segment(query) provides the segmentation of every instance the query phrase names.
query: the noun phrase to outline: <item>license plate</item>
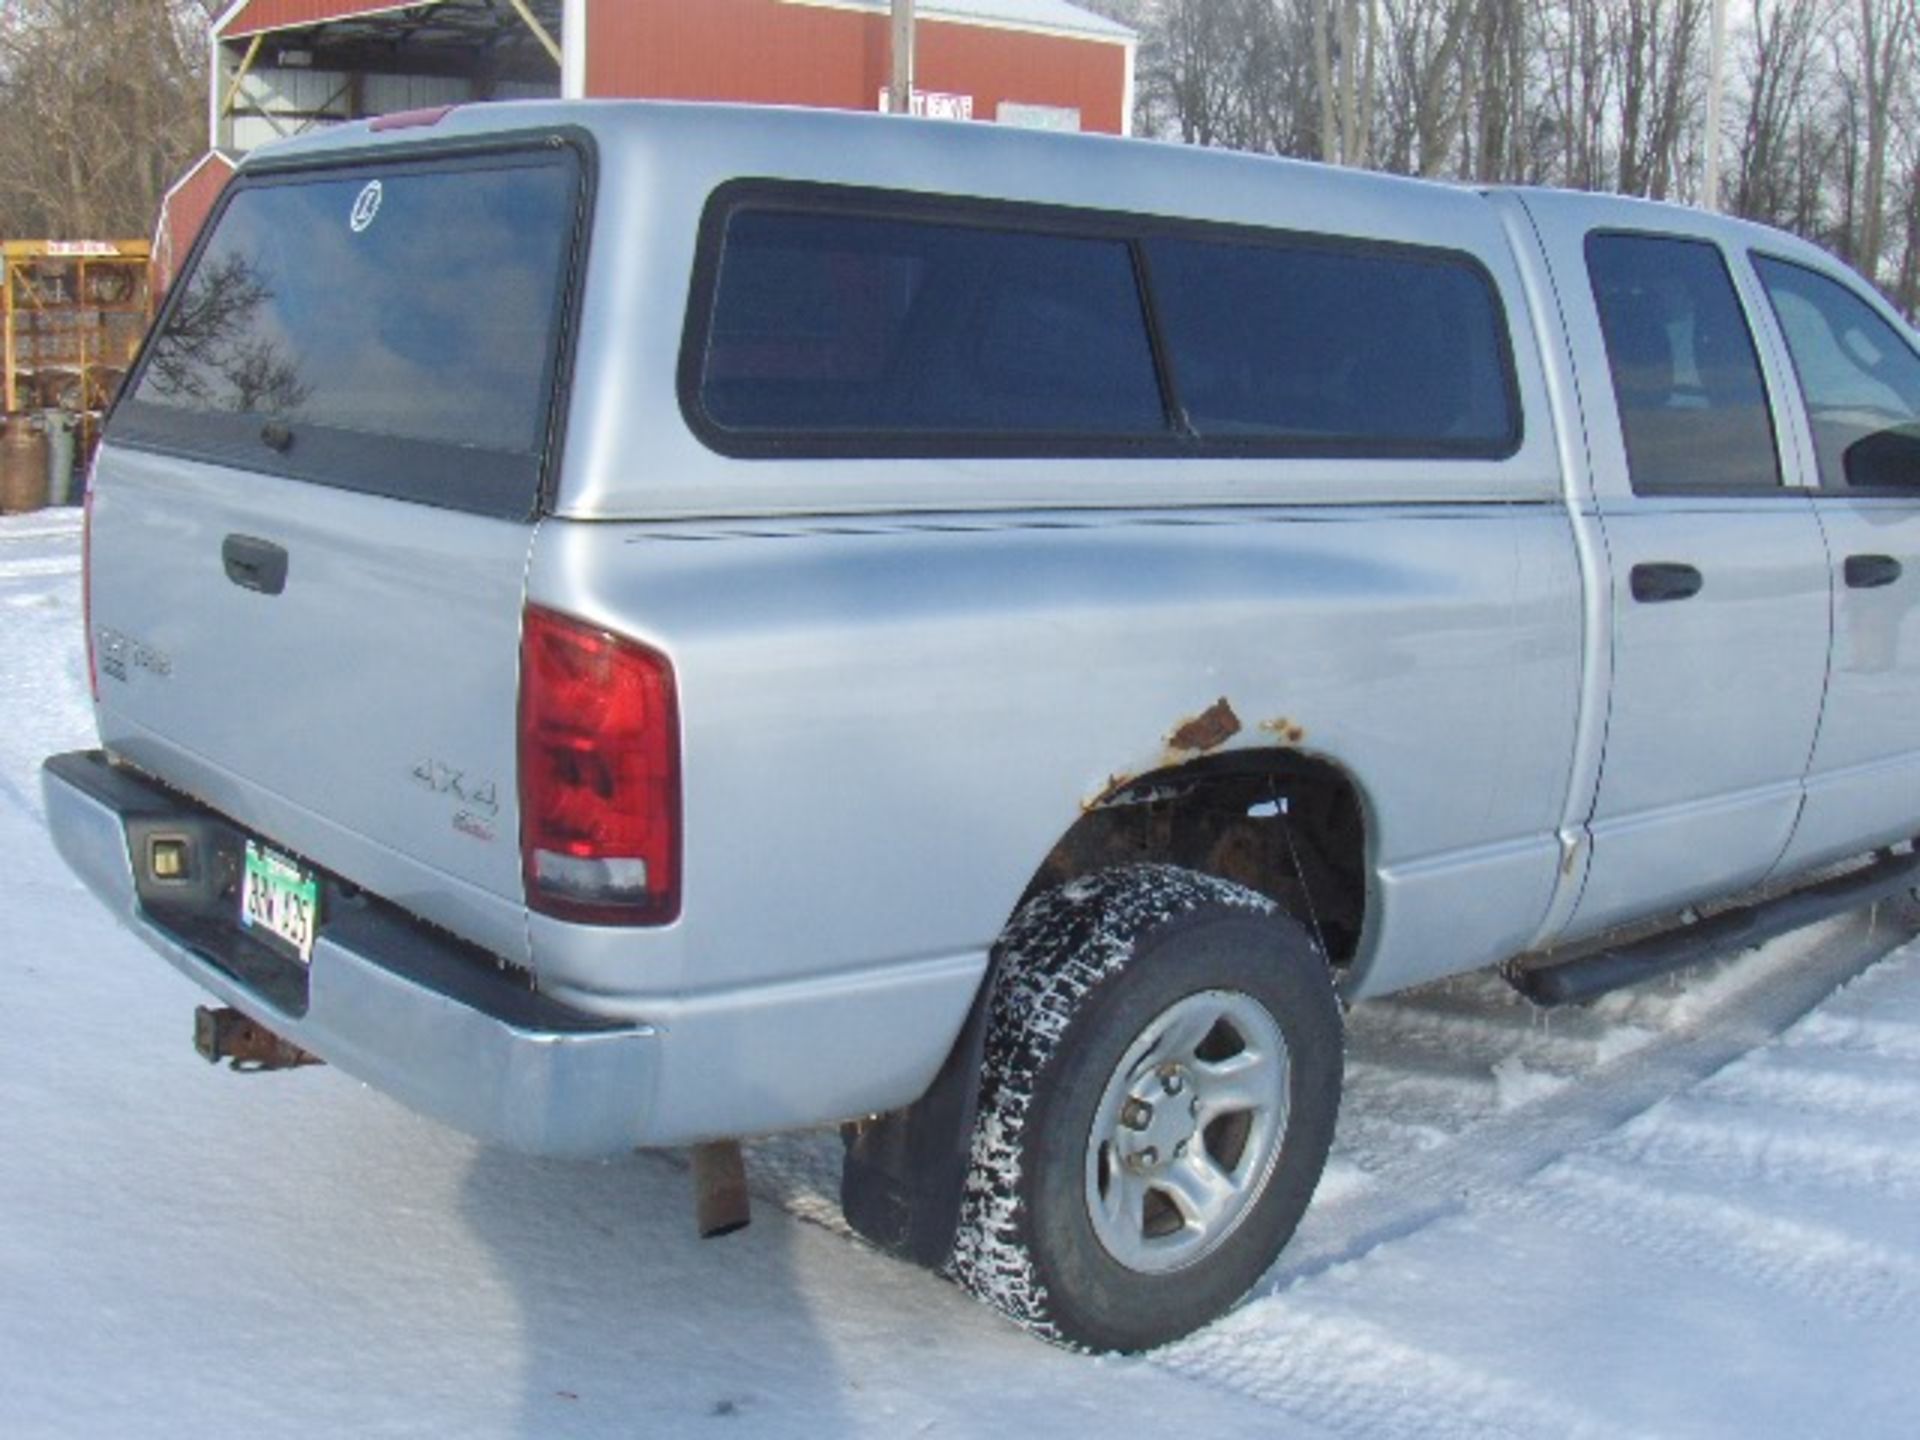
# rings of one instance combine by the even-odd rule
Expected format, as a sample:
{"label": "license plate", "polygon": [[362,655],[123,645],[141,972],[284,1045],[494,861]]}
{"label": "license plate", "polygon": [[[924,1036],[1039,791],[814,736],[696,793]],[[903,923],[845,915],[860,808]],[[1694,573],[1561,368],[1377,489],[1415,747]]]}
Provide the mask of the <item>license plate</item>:
{"label": "license plate", "polygon": [[254,842],[247,841],[239,920],[244,929],[266,935],[292,950],[303,965],[309,963],[319,920],[319,889],[317,879],[291,859]]}

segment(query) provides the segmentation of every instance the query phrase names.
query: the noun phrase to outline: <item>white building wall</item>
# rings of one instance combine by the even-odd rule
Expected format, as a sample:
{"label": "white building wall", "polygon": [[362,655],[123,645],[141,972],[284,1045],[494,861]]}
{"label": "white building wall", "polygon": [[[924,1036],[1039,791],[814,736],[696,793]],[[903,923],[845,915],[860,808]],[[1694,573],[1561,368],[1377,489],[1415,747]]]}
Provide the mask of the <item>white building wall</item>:
{"label": "white building wall", "polygon": [[[303,68],[260,66],[248,74],[236,99],[232,147],[243,152],[280,138],[354,118],[352,77],[343,72]],[[360,80],[360,115],[368,116],[465,103],[475,98],[472,81],[458,77],[387,75],[367,75]],[[496,88],[496,98],[544,98],[558,93],[558,79],[551,85],[502,84]]]}

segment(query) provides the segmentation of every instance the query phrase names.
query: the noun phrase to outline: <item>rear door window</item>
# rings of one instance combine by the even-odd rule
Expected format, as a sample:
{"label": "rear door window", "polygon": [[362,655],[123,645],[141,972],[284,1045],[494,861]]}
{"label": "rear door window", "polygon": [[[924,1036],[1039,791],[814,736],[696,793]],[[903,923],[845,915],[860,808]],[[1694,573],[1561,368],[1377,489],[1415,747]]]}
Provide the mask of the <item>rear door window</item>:
{"label": "rear door window", "polygon": [[1221,446],[1246,445],[1262,452],[1390,457],[1505,456],[1520,440],[1502,312],[1486,274],[1466,256],[1411,249],[1153,236],[1146,245],[1157,308],[1187,425],[1201,440]]}
{"label": "rear door window", "polygon": [[1779,488],[1781,481],[1770,408],[1753,341],[1735,288],[1718,247],[1708,242],[1656,235],[1597,233],[1587,238],[1586,259],[1613,382],[1633,489],[1637,494],[1742,492]]}
{"label": "rear door window", "polygon": [[566,298],[580,219],[581,167],[571,147],[531,152],[244,178],[223,203],[207,243],[177,287],[112,429],[113,440],[357,490],[502,516],[523,517],[535,511],[549,442]]}
{"label": "rear door window", "polygon": [[1920,354],[1874,309],[1840,283],[1800,265],[1756,255],[1754,263],[1786,339],[1811,423],[1823,489],[1920,488]]}

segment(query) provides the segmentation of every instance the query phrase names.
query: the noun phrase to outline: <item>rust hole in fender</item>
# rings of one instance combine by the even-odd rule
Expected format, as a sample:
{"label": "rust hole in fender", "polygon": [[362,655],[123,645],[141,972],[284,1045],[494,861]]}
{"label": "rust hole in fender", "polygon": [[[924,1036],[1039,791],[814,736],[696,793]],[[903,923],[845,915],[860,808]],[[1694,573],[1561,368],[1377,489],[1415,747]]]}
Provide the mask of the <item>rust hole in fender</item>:
{"label": "rust hole in fender", "polygon": [[1218,747],[1239,733],[1243,727],[1229,701],[1223,696],[1199,714],[1182,722],[1168,738],[1167,744],[1175,751],[1204,753]]}

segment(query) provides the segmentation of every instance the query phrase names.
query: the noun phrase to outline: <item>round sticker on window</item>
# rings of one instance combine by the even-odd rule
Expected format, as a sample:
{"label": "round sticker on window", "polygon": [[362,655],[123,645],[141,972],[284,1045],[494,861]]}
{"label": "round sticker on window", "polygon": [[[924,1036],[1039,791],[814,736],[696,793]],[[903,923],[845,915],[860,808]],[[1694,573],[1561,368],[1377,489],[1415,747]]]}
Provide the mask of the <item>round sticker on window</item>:
{"label": "round sticker on window", "polygon": [[370,182],[360,191],[350,214],[350,227],[353,233],[358,234],[368,229],[378,214],[383,198],[382,182],[375,180]]}

